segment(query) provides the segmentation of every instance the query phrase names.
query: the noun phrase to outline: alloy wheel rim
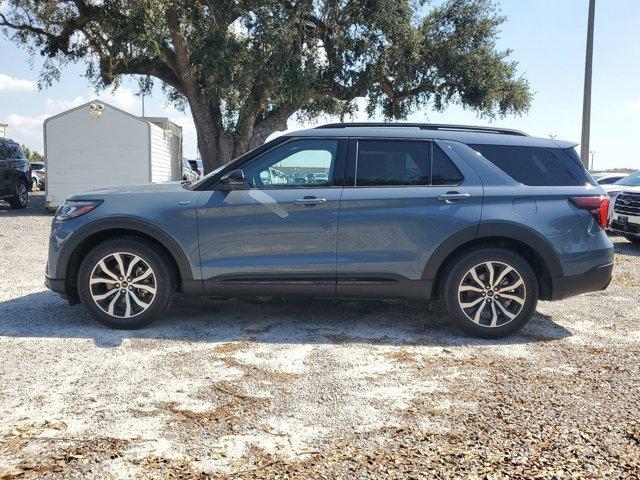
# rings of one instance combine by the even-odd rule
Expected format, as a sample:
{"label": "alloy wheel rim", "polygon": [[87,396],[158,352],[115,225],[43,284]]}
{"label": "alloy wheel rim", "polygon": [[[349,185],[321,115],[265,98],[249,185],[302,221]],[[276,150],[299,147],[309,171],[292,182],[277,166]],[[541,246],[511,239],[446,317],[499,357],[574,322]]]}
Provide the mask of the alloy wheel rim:
{"label": "alloy wheel rim", "polygon": [[18,189],[18,197],[21,204],[22,205],[26,205],[26,204],[28,200],[28,191],[26,186],[24,183],[20,183],[20,185]]}
{"label": "alloy wheel rim", "polygon": [[157,281],[154,271],[146,261],[138,255],[126,252],[116,252],[103,257],[94,267],[90,275],[89,286],[91,296],[96,305],[104,312],[113,317],[120,318],[131,318],[141,314],[149,309],[155,298],[157,290]]}
{"label": "alloy wheel rim", "polygon": [[522,276],[514,267],[503,262],[493,261],[487,261],[479,264],[469,269],[460,282],[458,289],[458,302],[462,311],[468,319],[479,326],[491,328],[501,327],[511,322],[521,313],[526,301],[526,287]]}

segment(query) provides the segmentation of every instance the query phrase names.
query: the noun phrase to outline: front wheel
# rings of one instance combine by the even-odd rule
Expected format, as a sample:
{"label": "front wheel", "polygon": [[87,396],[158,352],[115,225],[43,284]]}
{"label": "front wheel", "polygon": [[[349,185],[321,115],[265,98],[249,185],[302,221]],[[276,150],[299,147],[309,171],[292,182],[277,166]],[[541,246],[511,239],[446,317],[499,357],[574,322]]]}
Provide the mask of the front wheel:
{"label": "front wheel", "polygon": [[15,195],[9,198],[8,202],[12,209],[25,209],[28,203],[28,185],[26,180],[19,180],[16,185],[16,191]]}
{"label": "front wheel", "polygon": [[441,296],[446,310],[456,326],[470,335],[485,338],[498,338],[507,336],[519,330],[529,321],[535,310],[539,293],[538,282],[530,265],[519,255],[509,250],[498,248],[482,248],[465,254],[453,261],[445,273],[444,281],[442,285]]}
{"label": "front wheel", "polygon": [[170,265],[168,258],[147,242],[134,238],[124,238],[105,241],[98,245],[86,256],[81,265],[78,276],[78,294],[84,306],[99,323],[115,329],[131,329],[140,328],[150,323],[167,310],[173,301],[176,290],[176,277]]}

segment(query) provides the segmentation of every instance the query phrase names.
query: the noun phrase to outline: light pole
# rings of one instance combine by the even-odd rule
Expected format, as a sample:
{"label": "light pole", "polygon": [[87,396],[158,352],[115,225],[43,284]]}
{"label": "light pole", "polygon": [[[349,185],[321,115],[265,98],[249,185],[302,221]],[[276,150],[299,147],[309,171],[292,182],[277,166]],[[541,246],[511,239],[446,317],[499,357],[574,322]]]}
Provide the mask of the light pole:
{"label": "light pole", "polygon": [[584,165],[588,168],[589,160],[590,118],[591,114],[591,98],[592,76],[593,43],[594,29],[595,0],[589,0],[589,6],[586,49],[583,106],[581,145],[581,159]]}
{"label": "light pole", "polygon": [[592,167],[588,170],[592,172],[595,171],[595,154],[596,152],[592,150],[591,152],[590,150],[591,159],[591,163],[590,161],[591,166]]}

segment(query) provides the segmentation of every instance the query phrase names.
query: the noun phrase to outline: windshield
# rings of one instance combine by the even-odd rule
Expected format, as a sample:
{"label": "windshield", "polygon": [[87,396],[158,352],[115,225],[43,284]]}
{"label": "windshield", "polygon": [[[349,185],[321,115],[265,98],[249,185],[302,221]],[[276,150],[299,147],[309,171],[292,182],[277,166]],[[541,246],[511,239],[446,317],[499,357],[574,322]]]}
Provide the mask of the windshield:
{"label": "windshield", "polygon": [[640,172],[635,172],[637,173],[632,174],[621,179],[614,183],[617,185],[632,186],[640,186]]}
{"label": "windshield", "polygon": [[44,169],[44,164],[38,163],[32,163],[31,165],[31,169],[35,171],[38,171]]}

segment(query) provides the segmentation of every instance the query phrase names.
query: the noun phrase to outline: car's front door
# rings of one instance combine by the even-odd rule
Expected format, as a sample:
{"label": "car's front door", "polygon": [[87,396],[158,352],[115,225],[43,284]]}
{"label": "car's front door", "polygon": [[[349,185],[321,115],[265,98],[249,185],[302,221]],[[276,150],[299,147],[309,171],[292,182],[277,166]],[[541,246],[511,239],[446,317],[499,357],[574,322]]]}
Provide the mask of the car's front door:
{"label": "car's front door", "polygon": [[449,238],[456,235],[466,235],[474,239],[481,214],[482,188],[480,178],[465,162],[452,152],[445,154],[452,149],[443,144],[439,146],[437,142],[405,139],[352,139],[350,143],[347,178],[341,200],[338,233],[337,292],[339,296],[369,296],[428,297],[431,278],[425,278],[425,268],[430,257],[439,246]]}
{"label": "car's front door", "polygon": [[[338,212],[346,154],[346,140],[319,139],[293,139],[277,146],[242,167],[249,188],[231,191],[212,190],[200,196],[198,208],[198,220],[201,267],[206,292],[214,294],[254,293],[258,295],[288,293],[312,293],[319,296],[335,296],[336,250]],[[316,179],[316,173],[328,173],[327,179]]]}

